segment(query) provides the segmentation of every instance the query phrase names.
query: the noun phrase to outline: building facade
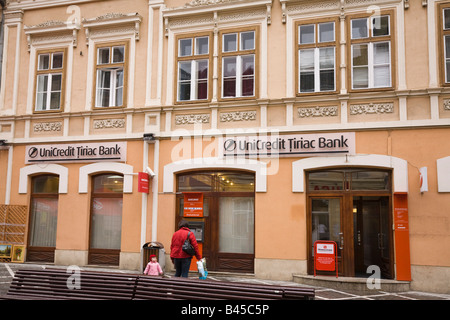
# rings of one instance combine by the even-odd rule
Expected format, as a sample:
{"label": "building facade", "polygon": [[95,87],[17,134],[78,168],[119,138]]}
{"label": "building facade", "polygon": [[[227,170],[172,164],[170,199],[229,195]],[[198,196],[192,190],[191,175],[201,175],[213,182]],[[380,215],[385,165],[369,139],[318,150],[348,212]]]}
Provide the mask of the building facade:
{"label": "building facade", "polygon": [[14,233],[5,219],[0,244],[9,245],[8,234],[21,234],[25,261],[38,261],[66,265],[114,265],[124,269],[142,269],[142,247],[147,242],[159,242],[166,248],[165,267],[170,270],[170,240],[180,219],[187,219],[200,242],[210,270],[251,273],[260,278],[291,280],[294,274],[314,274],[315,241],[335,242],[339,277],[366,277],[375,265],[382,278],[409,281],[413,289],[449,293],[450,282],[450,86],[448,45],[450,41],[450,1],[426,0],[245,0],[146,0],[76,0],[72,1],[10,0],[3,9],[3,42],[0,99],[0,205],[25,207],[23,230]]}

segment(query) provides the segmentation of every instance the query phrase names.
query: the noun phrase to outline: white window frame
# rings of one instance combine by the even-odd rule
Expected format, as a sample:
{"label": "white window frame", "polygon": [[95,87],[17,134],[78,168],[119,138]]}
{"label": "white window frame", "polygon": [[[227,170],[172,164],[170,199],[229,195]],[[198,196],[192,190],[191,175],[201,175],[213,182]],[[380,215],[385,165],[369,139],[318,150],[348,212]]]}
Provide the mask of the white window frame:
{"label": "white window frame", "polygon": [[[298,52],[297,50],[298,68],[297,73],[298,81],[297,94],[304,95],[304,94],[336,92],[337,71],[336,66],[337,62],[336,51],[336,21],[322,21],[319,22],[299,24],[297,27],[298,32],[297,43]],[[333,85],[334,83],[333,89],[327,90],[321,90],[320,85],[320,49],[329,49],[333,48]],[[301,91],[301,52],[310,50],[314,50],[314,91]],[[327,24],[333,24],[333,39],[329,41],[320,41],[320,27]],[[314,40],[313,42],[301,43],[301,27],[305,27],[307,26],[313,26],[313,36]]]}
{"label": "white window frame", "polygon": [[[382,41],[378,42],[372,42],[352,44],[351,47],[351,68],[352,78],[351,85],[353,90],[361,90],[379,88],[390,88],[392,85],[392,54],[391,41]],[[381,65],[375,65],[374,60],[374,48],[373,48],[375,44],[379,44],[381,43],[388,43],[389,47],[389,85],[385,86],[375,86],[375,82],[374,71],[375,67]],[[364,88],[354,88],[354,74],[353,55],[354,51],[353,49],[355,45],[367,45],[368,47],[368,87]]]}
{"label": "white window frame", "polygon": [[[255,30],[244,30],[237,32],[224,32],[221,37],[222,45],[221,91],[221,98],[224,99],[247,98],[251,98],[256,96],[256,56],[257,47],[256,49],[257,34]],[[234,77],[225,77],[225,65],[224,61],[228,58],[236,58],[236,73]],[[243,58],[247,57],[252,55],[253,59],[253,73],[252,77],[246,76],[243,75]],[[235,78],[236,85],[235,94],[234,96],[224,96],[224,83],[226,79],[230,79]],[[234,50],[225,51],[224,38],[228,35],[236,35],[236,49]],[[252,79],[253,83],[253,88],[252,95],[242,95],[242,80],[253,78]],[[243,46],[242,34],[246,34],[249,33],[253,33],[253,47],[244,49]]]}
{"label": "white window frame", "polygon": [[[35,79],[35,100],[34,111],[38,112],[45,111],[57,111],[62,109],[63,101],[63,89],[64,75],[65,51],[55,51],[53,52],[47,52],[37,53],[37,64],[36,69],[37,71]],[[51,94],[55,92],[59,92],[60,94],[58,107],[53,109],[50,107],[51,99]],[[48,54],[49,58],[49,65],[47,69],[39,69],[40,56],[43,56]],[[47,83],[47,91],[39,91],[39,80],[38,80],[40,76],[48,76]],[[60,90],[52,90],[52,80],[55,75],[61,76],[60,86]],[[55,54],[62,55],[62,62],[61,67],[57,68],[53,68],[53,57]],[[46,93],[45,107],[38,108],[38,101],[39,93]]]}
{"label": "white window frame", "polygon": [[[329,47],[325,47],[307,48],[298,50],[298,62],[299,66],[298,75],[298,93],[302,94],[313,93],[328,92],[332,92],[336,91],[336,46],[330,46]],[[333,59],[334,85],[333,89],[327,90],[320,90],[320,71],[325,69],[320,69],[320,49],[328,49],[333,48]],[[314,50],[314,91],[301,91],[301,72],[300,68],[301,60],[301,51],[307,51],[310,50]]]}
{"label": "white window frame", "polygon": [[[123,84],[125,79],[122,80],[122,86],[117,87],[117,75],[118,71],[122,71],[124,78],[124,68],[97,68],[97,74],[96,89],[95,104],[96,108],[118,107],[122,107],[124,104],[123,98],[124,96],[124,86]],[[109,89],[109,106],[103,106],[98,104],[99,97],[98,94],[98,90]],[[100,80],[100,75],[102,71],[110,71],[110,84],[109,88],[99,88]],[[116,90],[120,89],[122,87],[122,105],[116,105]]]}
{"label": "white window frame", "polygon": [[[255,97],[255,71],[256,73],[255,66],[256,65],[255,58],[255,54],[244,54],[242,55],[236,55],[226,56],[222,58],[222,98],[227,99],[247,97]],[[253,56],[253,62],[254,72],[252,77],[253,83],[253,90],[252,95],[248,95],[242,96],[242,81],[246,79],[246,78],[250,79],[250,77],[242,75],[243,70],[242,69],[242,59],[249,56]],[[225,65],[224,60],[228,58],[236,58],[236,75],[233,77],[225,77],[224,75],[225,69]],[[224,96],[224,80],[231,78],[235,78],[236,84],[236,92],[235,96]]]}
{"label": "white window frame", "polygon": [[446,28],[445,25],[445,11],[449,11],[450,13],[450,7],[445,7],[447,8],[442,8],[442,24],[443,40],[444,58],[443,56],[444,62],[444,83],[446,84],[450,84],[450,80],[448,77],[447,67],[447,63],[450,62],[450,52],[447,52],[446,42],[446,38],[449,37],[450,39],[450,34],[446,34],[443,32],[450,30],[450,28]]}
{"label": "white window frame", "polygon": [[[182,103],[196,101],[206,101],[210,99],[210,79],[209,79],[211,70],[210,55],[210,46],[211,36],[209,35],[203,35],[179,38],[177,41],[178,43],[178,47],[176,69],[176,102]],[[198,86],[199,82],[198,73],[198,63],[204,61],[207,63],[207,74],[206,78],[201,80],[205,80],[207,85],[205,98],[198,98]],[[190,63],[191,76],[190,80],[180,80],[180,64]],[[181,99],[181,95],[180,84],[190,82],[190,95],[189,99]],[[204,39],[206,38],[208,42],[207,48],[209,49],[204,53],[199,53],[198,46],[199,39]],[[182,55],[181,48],[182,50],[181,42],[190,40],[190,53]]]}
{"label": "white window frame", "polygon": [[[177,72],[177,102],[193,101],[198,100],[203,101],[208,100],[209,76],[210,68],[209,63],[209,59],[195,59],[193,60],[184,60],[178,61]],[[198,98],[197,92],[199,82],[198,73],[198,62],[202,61],[206,61],[207,65],[207,75],[206,79],[207,87],[207,93],[206,98]],[[191,80],[180,80],[180,63],[191,63]],[[180,99],[180,83],[186,83],[190,81],[190,99]]]}
{"label": "white window frame", "polygon": [[[125,81],[126,73],[125,71],[127,56],[126,52],[127,48],[125,44],[116,44],[118,45],[104,46],[99,46],[96,48],[97,52],[96,70],[95,95],[94,102],[95,108],[125,107]],[[109,89],[109,106],[102,106],[99,102],[99,90],[103,90],[105,89]],[[100,75],[102,71],[110,71],[110,84],[109,88],[100,87],[101,82],[100,79]],[[113,56],[114,48],[119,48],[123,47],[124,56],[123,61],[119,62],[113,62]],[[100,63],[99,50],[109,48],[109,63]],[[122,105],[116,105],[116,90],[120,89],[122,87]],[[122,86],[117,86],[117,73],[122,70]],[[119,64],[123,66],[111,66]]]}
{"label": "white window frame", "polygon": [[[352,90],[380,89],[392,87],[393,83],[392,66],[392,41],[391,14],[382,14],[378,17],[388,17],[388,34],[379,36],[373,36],[374,26],[374,20],[376,17],[372,16],[368,17],[354,18],[350,20],[350,37],[351,41],[360,40],[360,41],[351,44],[351,51],[350,55],[351,61],[351,86]],[[374,70],[376,66],[374,62],[374,45],[381,43],[388,43],[389,47],[389,84],[386,86],[375,86],[375,74]],[[367,45],[368,63],[368,86],[365,88],[354,88],[354,69],[353,60],[354,46],[356,45]],[[367,26],[367,37],[353,38],[353,20],[362,20],[366,18]],[[389,40],[377,40],[378,38],[382,38],[384,37],[389,37]]]}
{"label": "white window frame", "polygon": [[[42,74],[37,74],[36,81],[36,94],[35,111],[54,111],[59,110],[61,109],[62,101],[62,95],[63,89],[62,85],[63,77],[63,73],[40,73]],[[50,105],[51,101],[51,94],[55,92],[59,92],[60,94],[59,104],[58,108],[52,109]],[[61,77],[60,90],[52,90],[52,80],[54,75],[60,75]],[[48,76],[47,83],[47,90],[45,91],[39,91],[39,80],[38,80],[40,76]],[[38,107],[38,99],[39,93],[45,93],[47,94],[46,99],[46,105],[40,109]]]}

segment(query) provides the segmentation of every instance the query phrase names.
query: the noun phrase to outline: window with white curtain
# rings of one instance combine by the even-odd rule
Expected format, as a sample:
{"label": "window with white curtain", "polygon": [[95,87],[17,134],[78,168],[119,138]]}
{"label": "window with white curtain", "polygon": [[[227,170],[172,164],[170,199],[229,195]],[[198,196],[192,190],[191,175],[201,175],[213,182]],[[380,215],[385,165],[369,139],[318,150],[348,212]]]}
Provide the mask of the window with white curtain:
{"label": "window with white curtain", "polygon": [[224,252],[248,254],[254,254],[254,197],[221,197],[219,203],[219,251]]}
{"label": "window with white curtain", "polygon": [[390,15],[368,17],[351,19],[350,25],[351,43],[351,53],[352,89],[388,88],[392,86],[392,80],[391,59],[392,59]]}
{"label": "window with white curtain", "polygon": [[59,110],[62,108],[64,69],[64,50],[58,51],[42,52],[38,52],[36,79],[36,90],[35,111],[40,111]]}
{"label": "window with white curtain", "polygon": [[252,97],[256,95],[255,67],[257,50],[256,45],[256,31],[250,29],[249,31],[221,33],[221,58],[222,66],[221,71],[222,75],[221,92],[222,98]]}
{"label": "window with white curtain", "polygon": [[298,25],[298,63],[299,67],[298,74],[298,93],[328,92],[336,90],[336,38],[335,21],[325,21],[318,23],[308,23]]}
{"label": "window with white curtain", "polygon": [[121,241],[123,197],[123,176],[116,174],[104,174],[93,177],[91,213],[90,244],[90,249],[108,249],[117,250],[121,248]]}
{"label": "window with white curtain", "polygon": [[444,84],[449,84],[450,82],[450,8],[447,7],[442,9],[442,23],[441,30],[443,33],[443,48],[444,72],[443,70],[444,76]]}
{"label": "window with white curtain", "polygon": [[56,233],[58,210],[58,199],[59,177],[51,175],[41,175],[33,177],[32,182],[32,187],[30,221],[30,233],[28,242],[30,247],[48,247],[53,248],[56,246]]}
{"label": "window with white curtain", "polygon": [[112,45],[114,46],[102,47],[98,47],[97,50],[96,73],[96,88],[95,107],[120,107],[124,106],[124,88],[126,49],[126,45]]}
{"label": "window with white curtain", "polygon": [[178,38],[177,75],[177,101],[184,101],[207,100],[208,98],[210,70],[209,72],[210,58],[210,34],[205,35],[200,35],[196,37],[184,38]]}

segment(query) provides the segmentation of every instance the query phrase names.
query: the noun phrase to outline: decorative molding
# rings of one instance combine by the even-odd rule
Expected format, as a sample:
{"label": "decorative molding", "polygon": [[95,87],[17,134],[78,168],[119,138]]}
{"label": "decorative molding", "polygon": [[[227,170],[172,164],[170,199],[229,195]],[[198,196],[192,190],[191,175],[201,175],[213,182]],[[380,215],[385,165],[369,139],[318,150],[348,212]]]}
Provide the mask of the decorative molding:
{"label": "decorative molding", "polygon": [[306,108],[302,107],[298,108],[298,115],[300,118],[313,117],[326,117],[337,116],[338,114],[338,108],[337,106],[333,106],[325,107],[315,106],[317,107],[310,107]]}
{"label": "decorative molding", "polygon": [[350,115],[367,114],[376,114],[389,113],[393,113],[394,111],[394,104],[392,103],[370,103],[366,104],[362,104],[352,105],[350,107]]}
{"label": "decorative molding", "polygon": [[49,20],[35,25],[28,26],[24,26],[24,31],[27,38],[28,51],[29,53],[31,49],[31,45],[46,43],[61,42],[71,42],[73,47],[77,47],[77,34],[80,27],[79,23],[74,23],[71,21]]}
{"label": "decorative molding", "polygon": [[93,120],[93,128],[96,129],[100,129],[119,128],[124,128],[125,126],[125,119],[100,119],[98,120]]}
{"label": "decorative molding", "polygon": [[196,7],[200,6],[204,6],[220,4],[226,4],[234,2],[243,1],[241,0],[193,0],[186,4],[186,6]]}
{"label": "decorative molding", "polygon": [[445,110],[449,110],[450,112],[450,99],[445,99],[443,103],[444,109]]}
{"label": "decorative molding", "polygon": [[233,111],[235,112],[230,112],[220,113],[220,121],[223,122],[245,121],[255,121],[256,119],[256,111]]}
{"label": "decorative molding", "polygon": [[62,129],[62,122],[60,121],[56,121],[58,122],[45,122],[35,123],[33,126],[33,131],[36,132],[42,132],[61,131]]}
{"label": "decorative molding", "polygon": [[186,115],[176,115],[175,118],[175,124],[178,125],[190,124],[209,123],[210,121],[210,114],[188,114]]}
{"label": "decorative molding", "polygon": [[89,45],[89,40],[92,35],[107,34],[115,34],[119,33],[134,34],[136,42],[140,37],[140,24],[142,21],[142,17],[136,12],[134,13],[125,14],[123,13],[108,13],[94,18],[81,20],[84,28],[85,28],[86,44]]}

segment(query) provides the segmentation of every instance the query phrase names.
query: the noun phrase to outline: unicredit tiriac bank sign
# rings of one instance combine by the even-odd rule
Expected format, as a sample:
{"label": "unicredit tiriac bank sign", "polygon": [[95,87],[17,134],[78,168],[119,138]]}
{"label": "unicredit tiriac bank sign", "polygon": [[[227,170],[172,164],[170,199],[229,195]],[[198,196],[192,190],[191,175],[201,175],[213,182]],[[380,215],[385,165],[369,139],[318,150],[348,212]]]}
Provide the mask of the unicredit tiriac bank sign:
{"label": "unicredit tiriac bank sign", "polygon": [[219,152],[221,157],[244,156],[250,157],[279,156],[281,157],[292,156],[300,157],[305,156],[344,155],[355,154],[355,132],[346,132],[344,133],[303,134],[289,135],[273,135],[245,136],[237,136],[223,137],[219,139]]}
{"label": "unicredit tiriac bank sign", "polygon": [[105,161],[114,161],[125,162],[126,158],[127,146],[126,142],[107,142],[103,143],[89,143],[69,144],[35,145],[27,146],[26,151],[26,164],[41,163],[55,163],[82,162]]}

